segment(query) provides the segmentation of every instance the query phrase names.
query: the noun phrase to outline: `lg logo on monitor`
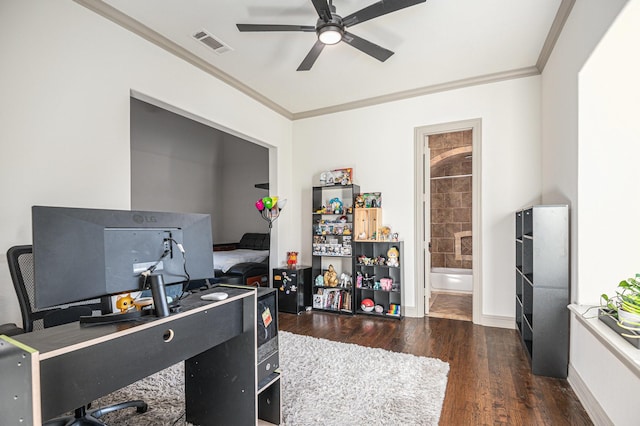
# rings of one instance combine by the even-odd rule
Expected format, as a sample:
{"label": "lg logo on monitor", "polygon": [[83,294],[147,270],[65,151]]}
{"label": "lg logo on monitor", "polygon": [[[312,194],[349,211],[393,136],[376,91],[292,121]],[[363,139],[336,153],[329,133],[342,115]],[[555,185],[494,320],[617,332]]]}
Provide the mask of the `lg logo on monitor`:
{"label": "lg logo on monitor", "polygon": [[140,214],[134,214],[133,219],[134,222],[139,224],[146,223],[156,223],[157,221],[155,217],[156,216],[144,216]]}

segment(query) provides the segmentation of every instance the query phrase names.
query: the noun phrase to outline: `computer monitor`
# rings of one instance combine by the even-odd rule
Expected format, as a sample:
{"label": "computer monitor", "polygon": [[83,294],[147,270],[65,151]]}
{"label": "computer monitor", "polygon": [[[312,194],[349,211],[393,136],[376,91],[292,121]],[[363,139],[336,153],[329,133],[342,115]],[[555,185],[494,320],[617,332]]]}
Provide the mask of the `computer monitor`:
{"label": "computer monitor", "polygon": [[142,290],[150,275],[167,285],[186,282],[190,279],[205,279],[214,277],[211,224],[210,216],[206,214],[113,210],[36,206],[32,210],[35,304],[39,309],[126,292]]}

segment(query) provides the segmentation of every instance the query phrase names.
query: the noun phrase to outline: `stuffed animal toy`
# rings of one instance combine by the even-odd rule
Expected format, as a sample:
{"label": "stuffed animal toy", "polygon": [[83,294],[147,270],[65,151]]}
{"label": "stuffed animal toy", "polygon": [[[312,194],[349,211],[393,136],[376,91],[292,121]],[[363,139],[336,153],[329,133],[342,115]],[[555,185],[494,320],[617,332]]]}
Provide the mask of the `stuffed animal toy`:
{"label": "stuffed animal toy", "polygon": [[399,252],[396,246],[391,246],[387,252],[387,266],[396,267],[400,266],[399,265]]}
{"label": "stuffed animal toy", "polygon": [[287,262],[288,268],[293,269],[295,269],[297,262],[297,258],[298,252],[292,251],[291,252],[287,252]]}

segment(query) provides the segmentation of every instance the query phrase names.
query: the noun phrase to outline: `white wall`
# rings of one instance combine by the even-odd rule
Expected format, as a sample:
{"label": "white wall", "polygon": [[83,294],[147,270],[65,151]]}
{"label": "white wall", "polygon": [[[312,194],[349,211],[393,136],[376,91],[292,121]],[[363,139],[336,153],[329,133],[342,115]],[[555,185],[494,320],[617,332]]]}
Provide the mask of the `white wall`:
{"label": "white wall", "polygon": [[640,272],[640,245],[636,237],[640,234],[640,181],[637,168],[640,163],[640,56],[629,53],[638,48],[640,40],[640,1],[631,1],[599,44],[579,74],[579,145],[578,196],[580,208],[578,213],[579,287],[579,303],[597,302],[602,292],[612,293],[619,281]]}
{"label": "white wall", "polygon": [[579,136],[578,121],[578,104],[579,98],[578,73],[609,26],[627,0],[600,1],[596,0],[583,0],[576,2],[542,75],[542,104],[543,156],[542,170],[543,182],[542,202],[548,204],[565,203],[570,205],[571,241],[571,284],[572,301],[578,300],[581,286],[577,285],[579,274],[577,263],[579,258],[578,231],[578,140]]}
{"label": "white wall", "polygon": [[[6,0],[0,4],[0,51],[2,55],[0,86],[0,120],[2,152],[0,167],[0,182],[3,205],[0,211],[0,251],[4,253],[12,245],[31,243],[30,208],[33,204],[125,209],[130,207],[130,156],[129,107],[130,91],[134,90],[278,148],[269,152],[273,165],[270,180],[282,194],[290,192],[290,170],[284,166],[291,163],[291,122],[192,66],[77,4],[70,1],[34,0],[30,1]],[[0,261],[0,322],[20,321],[19,311],[7,268],[6,257],[2,254]],[[289,218],[283,215],[275,227],[280,244],[291,245],[292,238],[289,233],[279,231],[279,226],[287,227]]]}
{"label": "white wall", "polygon": [[[630,0],[620,16],[616,18],[626,1],[611,1],[583,0],[576,3],[543,75],[543,182],[545,202],[569,201],[572,205],[572,300],[581,304],[597,304],[601,293],[611,293],[620,280],[639,272],[640,247],[635,240],[638,230],[637,212],[640,207],[637,178],[634,172],[640,150],[640,128],[637,117],[638,111],[640,63],[634,52],[640,39],[640,0]],[[637,399],[640,379],[624,365],[573,317],[571,331],[569,380],[597,424],[637,425],[637,416],[629,408]]]}
{"label": "white wall", "polygon": [[293,174],[300,205],[298,209],[302,246],[301,255],[303,264],[311,262],[311,197],[312,177],[322,171],[342,167],[354,167],[354,179],[363,192],[381,191],[383,201],[383,222],[390,225],[405,242],[404,262],[406,307],[415,307],[414,238],[414,128],[422,126],[478,118],[482,118],[482,208],[484,304],[483,315],[514,317],[514,302],[513,267],[515,263],[513,214],[515,210],[534,201],[540,194],[540,77],[530,77],[441,93],[294,122],[294,153]]}
{"label": "white wall", "polygon": [[[578,196],[580,208],[578,212],[578,245],[579,303],[596,304],[601,293],[613,294],[617,283],[640,272],[640,245],[637,240],[640,230],[640,181],[637,173],[640,154],[640,107],[640,58],[631,52],[637,51],[640,38],[640,0],[631,0],[589,58],[579,75],[579,105]],[[597,397],[600,404],[615,425],[636,425],[639,419],[628,407],[637,402],[640,388],[640,378],[608,353],[607,375],[598,375],[592,371],[594,363],[602,363],[603,358],[598,356],[599,342],[592,337],[577,333],[572,340],[572,364],[582,379]],[[622,395],[602,391],[611,383],[622,389],[635,390]]]}

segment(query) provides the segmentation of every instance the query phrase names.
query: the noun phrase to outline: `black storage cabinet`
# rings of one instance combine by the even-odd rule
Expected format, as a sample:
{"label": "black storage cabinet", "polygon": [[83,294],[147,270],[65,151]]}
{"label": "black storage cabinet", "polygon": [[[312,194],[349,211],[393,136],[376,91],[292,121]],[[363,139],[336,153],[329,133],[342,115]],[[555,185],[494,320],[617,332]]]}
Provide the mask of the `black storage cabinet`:
{"label": "black storage cabinet", "polygon": [[279,268],[273,269],[273,287],[278,290],[278,308],[279,312],[284,312],[298,314],[305,311],[307,307],[312,305],[311,296],[311,288],[312,272],[310,266],[298,266],[294,269],[284,268]]}

